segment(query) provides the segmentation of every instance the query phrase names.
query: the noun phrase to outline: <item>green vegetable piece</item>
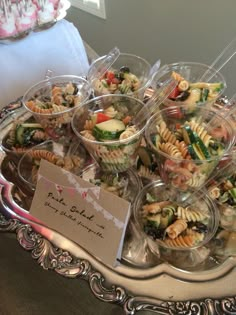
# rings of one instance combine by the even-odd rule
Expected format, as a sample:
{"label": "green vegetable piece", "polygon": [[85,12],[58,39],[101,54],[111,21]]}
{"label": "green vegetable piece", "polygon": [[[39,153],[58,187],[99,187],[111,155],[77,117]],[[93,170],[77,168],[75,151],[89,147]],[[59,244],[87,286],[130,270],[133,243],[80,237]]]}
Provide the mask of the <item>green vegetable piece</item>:
{"label": "green vegetable piece", "polygon": [[21,126],[23,125],[18,125],[16,129],[16,142],[22,145],[24,141],[24,134],[25,128]]}
{"label": "green vegetable piece", "polygon": [[207,148],[204,143],[201,139],[201,138],[196,135],[197,142],[195,142],[197,143],[193,146],[197,148],[200,153],[200,154],[202,157],[202,159],[210,159],[211,157],[210,153],[209,153]]}
{"label": "green vegetable piece", "polygon": [[184,127],[183,125],[183,138],[186,144],[191,144],[196,142],[197,141],[195,136],[190,126],[189,125],[185,125]]}
{"label": "green vegetable piece", "polygon": [[166,207],[162,209],[161,215],[160,228],[165,228],[170,225],[173,221],[174,217],[175,209],[174,207]]}
{"label": "green vegetable piece", "polygon": [[222,193],[224,194],[219,197],[219,201],[223,203],[227,202],[229,198],[229,192],[228,191],[224,193]]}
{"label": "green vegetable piece", "polygon": [[144,166],[149,167],[152,165],[153,160],[152,155],[149,149],[145,147],[142,146],[138,148],[138,152],[137,152],[139,157],[141,161]]}
{"label": "green vegetable piece", "polygon": [[156,135],[152,135],[151,138],[151,140],[154,146],[158,148],[161,140],[161,138],[157,133]]}
{"label": "green vegetable piece", "polygon": [[159,212],[158,214],[150,216],[147,216],[147,221],[148,223],[153,225],[154,227],[158,228],[160,227],[161,219],[161,215]]}
{"label": "green vegetable piece", "polygon": [[210,153],[209,153],[207,148],[201,139],[197,134],[197,133],[192,131],[191,128],[185,128],[190,126],[185,126],[184,129],[186,131],[182,134],[184,135],[184,140],[191,141],[191,144],[188,145],[188,150],[190,154],[193,159],[198,159],[202,160],[206,159],[210,159],[211,157]]}
{"label": "green vegetable piece", "polygon": [[148,194],[147,192],[146,197],[147,202],[152,203],[157,201],[159,199],[155,197],[155,199],[149,192]]}
{"label": "green vegetable piece", "polygon": [[188,151],[192,158],[193,159],[198,159],[198,158],[197,154],[196,154],[194,149],[192,145],[190,143],[188,146]]}
{"label": "green vegetable piece", "polygon": [[214,91],[219,92],[224,88],[224,84],[223,83],[219,83],[218,86],[215,87]]}
{"label": "green vegetable piece", "polygon": [[205,88],[203,88],[201,94],[201,102],[203,102],[207,101],[207,100],[209,93],[209,89]]}
{"label": "green vegetable piece", "polygon": [[229,190],[230,195],[232,196],[235,201],[236,199],[236,188],[233,188]]}
{"label": "green vegetable piece", "polygon": [[115,119],[112,119],[96,124],[94,128],[93,129],[93,134],[96,139],[101,141],[108,140],[114,140],[119,139],[120,134],[125,130],[125,126],[123,122],[119,120]]}

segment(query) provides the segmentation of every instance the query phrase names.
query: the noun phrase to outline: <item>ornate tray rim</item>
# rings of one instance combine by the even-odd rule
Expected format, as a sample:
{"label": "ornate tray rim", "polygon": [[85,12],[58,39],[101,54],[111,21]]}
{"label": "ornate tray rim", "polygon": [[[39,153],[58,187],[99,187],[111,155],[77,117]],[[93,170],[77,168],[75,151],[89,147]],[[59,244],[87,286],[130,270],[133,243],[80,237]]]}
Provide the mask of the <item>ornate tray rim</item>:
{"label": "ornate tray rim", "polygon": [[[145,277],[146,270],[141,270],[137,278],[136,269],[127,276],[119,268],[115,270],[104,265],[75,244],[58,233],[47,228],[34,221],[28,212],[14,203],[11,197],[11,191],[14,185],[6,181],[3,175],[0,173],[0,202],[1,206],[0,223],[0,232],[15,232],[18,241],[25,250],[31,251],[32,258],[36,260],[45,270],[53,270],[61,275],[70,278],[80,278],[87,281],[94,295],[99,299],[105,302],[115,303],[121,306],[126,314],[134,314],[139,311],[150,311],[160,314],[220,314],[236,314],[236,296],[234,296],[236,289],[230,282],[230,278],[234,276],[236,272],[236,261],[234,257],[229,258],[215,270],[208,270],[198,273],[184,272],[166,264],[159,265],[158,268],[152,268],[152,272]],[[13,112],[7,107],[1,111],[1,118],[0,123],[4,129],[10,123],[8,121],[9,115],[13,120],[16,116],[24,114],[21,108],[17,109],[13,108]],[[165,294],[169,291],[159,292],[158,289],[162,288],[163,282],[167,285],[174,285],[174,289],[183,289],[182,299],[174,297],[173,293]],[[220,293],[210,291],[217,285],[223,289]],[[187,290],[195,288],[191,298],[186,294]],[[157,289],[157,293],[153,294],[147,289],[153,286],[153,290]],[[5,154],[1,149],[0,156],[1,156],[0,163],[2,163]],[[230,284],[232,286],[230,290],[223,290]],[[202,293],[197,297],[197,292],[201,287]],[[139,284],[144,286],[143,290],[138,288]],[[222,291],[225,291],[226,297],[222,296]]]}

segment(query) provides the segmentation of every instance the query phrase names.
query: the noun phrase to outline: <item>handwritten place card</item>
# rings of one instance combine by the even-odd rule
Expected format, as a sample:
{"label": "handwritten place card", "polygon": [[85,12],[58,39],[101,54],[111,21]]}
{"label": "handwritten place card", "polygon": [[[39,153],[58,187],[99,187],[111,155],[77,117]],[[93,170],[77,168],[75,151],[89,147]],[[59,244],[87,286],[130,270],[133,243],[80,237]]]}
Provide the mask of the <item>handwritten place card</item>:
{"label": "handwritten place card", "polygon": [[37,218],[43,222],[50,228],[55,230],[78,244],[86,250],[106,263],[110,265],[114,266],[121,255],[125,232],[130,214],[130,203],[104,190],[99,187],[87,182],[65,170],[42,159],[40,165],[37,185],[30,211],[31,215]]}

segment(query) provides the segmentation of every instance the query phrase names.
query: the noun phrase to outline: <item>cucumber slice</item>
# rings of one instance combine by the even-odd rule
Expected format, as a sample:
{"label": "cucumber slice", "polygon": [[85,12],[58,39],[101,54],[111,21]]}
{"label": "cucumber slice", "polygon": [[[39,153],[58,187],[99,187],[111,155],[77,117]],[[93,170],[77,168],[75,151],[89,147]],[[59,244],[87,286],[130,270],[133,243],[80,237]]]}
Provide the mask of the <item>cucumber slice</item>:
{"label": "cucumber slice", "polygon": [[200,150],[198,145],[197,144],[193,144],[193,148],[196,155],[198,159],[202,160],[206,159],[205,158],[201,150]]}
{"label": "cucumber slice", "polygon": [[33,131],[39,129],[43,129],[41,125],[37,123],[21,123],[23,124],[19,124],[16,129],[16,142],[19,144],[23,145],[25,143],[26,137],[25,137],[26,135],[30,136]]}
{"label": "cucumber slice", "polygon": [[204,102],[207,100],[209,92],[209,89],[205,88],[203,88],[201,92],[201,100],[199,101]]}
{"label": "cucumber slice", "polygon": [[189,144],[187,145],[195,143],[197,140],[194,133],[189,125],[185,125],[184,127],[183,125],[183,138],[186,144]]}
{"label": "cucumber slice", "polygon": [[173,207],[165,207],[167,208],[163,208],[161,214],[161,219],[160,226],[161,228],[165,228],[170,225],[173,221],[175,210],[175,208]]}
{"label": "cucumber slice", "polygon": [[16,129],[16,142],[20,144],[23,144],[24,140],[24,133],[25,129],[26,128],[22,127],[22,125],[18,125]]}
{"label": "cucumber slice", "polygon": [[93,133],[94,137],[98,140],[112,140],[119,139],[120,134],[125,130],[125,125],[122,121],[115,119],[112,119],[96,124],[94,128],[93,129]]}
{"label": "cucumber slice", "polygon": [[194,149],[192,145],[190,143],[188,146],[188,151],[192,158],[193,159],[195,160],[198,159],[198,155],[196,154]]}
{"label": "cucumber slice", "polygon": [[141,161],[144,166],[149,167],[152,165],[153,161],[153,159],[151,153],[148,149],[149,148],[143,147],[139,147],[137,152],[139,157]]}
{"label": "cucumber slice", "polygon": [[147,222],[151,224],[153,226],[157,228],[161,227],[160,226],[161,220],[161,215],[160,213],[155,215],[149,216],[147,218]]}
{"label": "cucumber slice", "polygon": [[201,152],[203,156],[203,159],[210,159],[211,157],[211,156],[207,148],[201,139],[202,138],[197,137],[198,139],[196,144],[198,148]]}

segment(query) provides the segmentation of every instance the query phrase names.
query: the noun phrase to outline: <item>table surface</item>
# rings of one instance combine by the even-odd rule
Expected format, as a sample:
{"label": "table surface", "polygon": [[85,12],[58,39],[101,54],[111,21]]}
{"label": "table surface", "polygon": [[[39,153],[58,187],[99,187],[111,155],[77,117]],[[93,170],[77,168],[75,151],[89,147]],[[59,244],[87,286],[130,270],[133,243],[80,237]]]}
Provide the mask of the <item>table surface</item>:
{"label": "table surface", "polygon": [[97,299],[91,291],[87,282],[81,279],[69,279],[59,275],[53,271],[45,270],[31,257],[31,253],[22,248],[16,239],[15,233],[4,233],[0,231],[0,315],[7,315],[70,315],[74,314],[79,315],[121,315],[125,313],[120,306],[103,302]]}

